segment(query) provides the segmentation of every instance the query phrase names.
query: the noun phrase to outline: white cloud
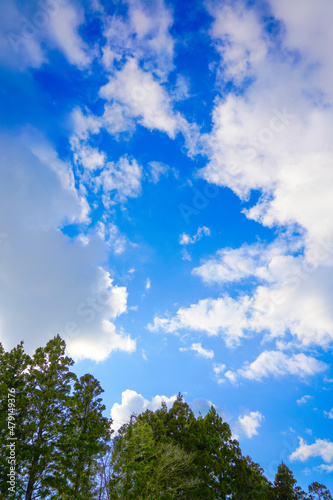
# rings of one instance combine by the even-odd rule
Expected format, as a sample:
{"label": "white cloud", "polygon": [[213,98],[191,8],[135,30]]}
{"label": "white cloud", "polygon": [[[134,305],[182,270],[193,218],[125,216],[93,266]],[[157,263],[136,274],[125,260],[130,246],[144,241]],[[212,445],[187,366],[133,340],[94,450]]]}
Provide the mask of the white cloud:
{"label": "white cloud", "polygon": [[281,254],[281,246],[278,244],[273,244],[269,246],[265,246],[260,244],[248,245],[246,244],[236,249],[225,248],[216,252],[216,257],[209,259],[198,267],[193,269],[192,274],[199,276],[207,284],[228,282],[232,282],[253,276],[263,279],[271,280],[267,267],[273,257]]}
{"label": "white cloud", "polygon": [[170,332],[185,328],[204,331],[209,335],[220,333],[231,340],[235,340],[265,331],[265,338],[276,340],[278,349],[284,349],[289,346],[284,339],[291,334],[291,342],[298,347],[320,346],[327,349],[333,342],[333,316],[331,306],[333,296],[330,284],[333,276],[333,267],[299,256],[272,254],[270,248],[266,251],[265,247],[258,247],[253,253],[251,249],[245,256],[244,249],[219,251],[219,257],[207,261],[192,272],[202,278],[207,284],[216,283],[231,282],[247,278],[256,278],[255,285],[246,297],[241,294],[233,298],[225,294],[219,299],[206,298],[187,308],[180,308],[173,319],[154,318],[155,328],[161,327]]}
{"label": "white cloud", "polygon": [[48,36],[64,54],[68,61],[82,69],[87,68],[92,61],[92,54],[87,44],[83,41],[78,32],[79,27],[84,23],[84,13],[82,8],[69,3],[69,4],[62,6],[59,14],[51,17],[48,28]]}
{"label": "white cloud", "polygon": [[240,1],[238,4],[231,6],[225,3],[222,8],[216,9],[216,3],[208,4],[210,13],[215,18],[211,30],[211,35],[215,42],[216,46],[222,57],[224,73],[230,78],[239,83],[264,60],[267,52],[267,46],[264,39],[264,35],[261,26],[254,10],[246,9]]}
{"label": "white cloud", "polygon": [[260,381],[264,378],[271,376],[277,377],[289,375],[294,375],[303,378],[321,373],[329,367],[325,363],[303,353],[295,354],[289,356],[281,351],[264,351],[259,355],[257,359],[250,364],[246,363],[241,368],[236,371],[227,371],[224,376],[234,383],[238,381],[239,378],[244,378],[249,380]]}
{"label": "white cloud", "polygon": [[106,206],[119,202],[122,203],[126,202],[127,198],[137,198],[141,193],[142,168],[134,158],[121,157],[117,163],[112,162],[108,162],[100,174],[92,179],[93,184],[97,187],[101,187],[104,195],[103,198]]}
{"label": "white cloud", "polygon": [[264,417],[259,411],[253,412],[253,411],[246,414],[238,417],[238,430],[246,435],[246,437],[251,438],[255,435],[258,435],[258,429],[261,425],[261,423],[264,419]]}
{"label": "white cloud", "polygon": [[129,59],[120,71],[117,71],[114,76],[110,77],[109,82],[100,89],[100,96],[108,101],[114,101],[119,103],[125,108],[126,114],[130,117],[138,119],[140,124],[151,130],[156,129],[165,132],[173,139],[179,127],[177,118],[172,111],[171,102],[167,92],[159,82],[149,72],[145,71],[140,68],[136,59]]}
{"label": "white cloud", "polygon": [[98,134],[100,130],[101,126],[101,120],[87,111],[83,112],[79,107],[75,107],[72,111],[70,117],[70,121],[75,135],[71,138],[72,146],[74,150],[80,147],[80,141],[77,139],[83,140],[87,139],[90,133],[94,134]]}
{"label": "white cloud", "polygon": [[158,183],[162,176],[164,176],[168,175],[170,168],[169,166],[159,162],[153,161],[149,163],[149,167],[150,181],[154,183],[154,184]]}
{"label": "white cloud", "polygon": [[309,395],[304,395],[303,397],[296,401],[298,405],[301,405],[306,403],[311,399],[314,397]]}
{"label": "white cloud", "polygon": [[113,223],[105,224],[99,221],[97,227],[97,233],[100,238],[106,243],[108,249],[114,253],[114,254],[119,255],[123,253],[126,249],[129,243],[126,237],[122,234],[120,232],[117,226]]}
{"label": "white cloud", "polygon": [[[252,79],[242,96],[231,94],[216,101],[213,116],[214,130],[207,137],[207,153],[211,162],[200,172],[208,182],[229,186],[239,197],[246,198],[253,189],[260,190],[263,195],[257,205],[247,212],[248,216],[268,226],[276,225],[285,226],[298,225],[305,229],[307,246],[333,233],[333,202],[330,194],[333,186],[332,159],[332,90],[329,84],[333,69],[333,58],[328,48],[332,41],[331,24],[333,9],[329,1],[323,0],[319,8],[308,2],[304,4],[297,1],[291,9],[285,0],[271,3],[271,8],[281,22],[282,29],[275,35],[268,32],[255,12],[255,7],[247,8],[241,1],[222,6],[215,3],[211,12],[215,19],[212,31],[212,35],[223,55],[224,69],[236,82],[248,77]],[[313,43],[305,39],[304,33],[313,33]],[[295,65],[294,52],[298,51],[299,62]],[[297,15],[298,9],[302,10],[302,15]]]}
{"label": "white cloud", "polygon": [[[333,460],[333,443],[328,440],[324,439],[316,439],[314,444],[309,445],[301,438],[299,438],[299,447],[288,457],[292,461],[301,461],[303,462],[313,457],[320,457],[327,463],[331,463]],[[330,464],[331,467],[333,464]]]}
{"label": "white cloud", "polygon": [[103,168],[106,162],[106,154],[103,152],[101,152],[96,148],[77,141],[77,146],[74,150],[74,161],[80,164],[89,171],[94,171],[94,170]]}
{"label": "white cloud", "polygon": [[208,350],[202,347],[201,343],[192,343],[192,344],[190,347],[186,348],[180,348],[179,350],[183,352],[188,351],[193,351],[197,353],[200,357],[203,357],[207,359],[212,359],[214,356],[214,351],[212,350]]}
{"label": "white cloud", "polygon": [[321,465],[315,468],[320,471],[326,471],[324,472],[329,473],[333,472],[333,464],[331,465],[321,464],[323,465]]}
{"label": "white cloud", "polygon": [[225,364],[219,363],[213,363],[213,370],[215,374],[217,376],[225,370],[226,366]]}
{"label": "white cloud", "polygon": [[161,329],[170,333],[174,333],[182,329],[190,329],[194,331],[202,331],[207,333],[207,335],[216,335],[220,334],[226,339],[226,344],[230,346],[238,343],[240,338],[244,336],[244,330],[247,326],[248,322],[245,314],[248,308],[248,299],[245,295],[239,303],[230,297],[224,297],[216,299],[205,299],[187,308],[180,308],[177,312],[175,317],[171,318],[165,318],[155,317],[153,323],[147,326],[152,331],[157,331]]}
{"label": "white cloud", "polygon": [[181,255],[182,253],[182,260],[191,261],[192,259],[191,255],[187,249],[186,248],[182,248]]}
{"label": "white cloud", "polygon": [[24,337],[27,350],[31,351],[45,343],[49,337],[59,333],[66,341],[69,354],[76,358],[105,359],[114,349],[132,352],[135,348],[135,341],[122,332],[118,332],[112,321],[125,312],[127,307],[127,288],[114,285],[108,269],[100,264],[107,261],[108,255],[107,248],[101,238],[94,236],[72,239],[62,233],[61,228],[70,223],[82,224],[87,221],[87,204],[75,188],[70,167],[59,159],[51,147],[37,134],[26,134],[24,139],[0,137],[1,165],[0,208],[0,231],[8,235],[1,244],[0,317],[0,337],[6,349],[13,347]]}
{"label": "white cloud", "polygon": [[[287,243],[285,239],[280,238],[268,245],[261,244],[245,245],[237,249],[221,249],[216,254],[192,270],[192,274],[197,275],[207,284],[235,282],[246,279],[251,286],[252,290],[246,303],[247,307],[243,309],[242,327],[244,336],[247,330],[254,332],[266,331],[266,338],[276,339],[285,337],[286,333],[290,333],[297,344],[305,346],[315,345],[327,348],[333,341],[333,316],[330,304],[333,299],[330,283],[333,275],[332,258],[332,243],[330,238],[318,242],[304,255],[293,256],[302,250],[303,242],[299,238]],[[234,301],[244,306],[244,298],[240,297]],[[278,347],[285,345],[283,341],[278,340]]]}
{"label": "white cloud", "polygon": [[333,419],[333,407],[329,412],[325,411],[324,410],[324,415],[331,419]]}
{"label": "white cloud", "polygon": [[128,0],[128,16],[126,20],[116,16],[108,16],[105,20],[104,35],[107,40],[107,42],[103,49],[103,54],[102,61],[107,69],[111,69],[113,65],[114,61],[119,61],[124,57],[134,57],[142,61],[145,69],[152,70],[160,76],[164,78],[166,74],[173,69],[174,41],[169,31],[173,23],[172,15],[170,11],[162,0],[157,0],[156,2],[148,4],[137,0],[136,1]]}
{"label": "white cloud", "polygon": [[145,286],[145,287],[148,291],[151,287],[151,282],[150,278],[147,278]]}
{"label": "white cloud", "polygon": [[38,68],[44,63],[48,62],[47,54],[49,49],[57,48],[62,52],[70,64],[74,64],[81,69],[87,68],[91,64],[94,54],[79,34],[79,27],[85,22],[83,8],[72,3],[66,4],[58,0],[54,0],[49,6],[41,2],[32,9],[28,2],[20,3],[19,8],[16,1],[3,0],[0,7],[0,26],[5,28],[0,36],[0,58],[6,65],[22,71],[28,67]]}
{"label": "white cloud", "polygon": [[198,241],[205,235],[206,236],[210,236],[210,230],[207,226],[203,226],[198,228],[197,232],[192,237],[186,233],[182,233],[180,236],[180,241],[179,241],[181,245],[195,244]]}
{"label": "white cloud", "polygon": [[157,395],[150,400],[145,399],[142,395],[133,390],[128,389],[122,392],[121,403],[115,403],[111,410],[111,417],[113,420],[112,428],[116,431],[124,424],[128,422],[132,414],[139,415],[148,409],[154,411],[160,408],[163,400],[169,409],[177,398],[176,395],[169,397]]}

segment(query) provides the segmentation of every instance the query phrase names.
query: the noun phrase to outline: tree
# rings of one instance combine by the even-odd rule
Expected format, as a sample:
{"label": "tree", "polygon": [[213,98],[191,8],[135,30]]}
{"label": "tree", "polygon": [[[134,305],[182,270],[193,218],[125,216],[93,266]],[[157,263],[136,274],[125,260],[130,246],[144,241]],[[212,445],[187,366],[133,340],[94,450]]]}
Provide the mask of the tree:
{"label": "tree", "polygon": [[[103,392],[97,380],[91,374],[84,375],[78,380],[75,374],[68,370],[75,362],[65,354],[66,343],[57,335],[43,348],[38,348],[32,358],[24,353],[23,342],[7,354],[0,343],[0,394],[1,398],[0,433],[0,471],[2,480],[0,484],[1,498],[15,498],[29,500],[45,498],[87,500],[95,498],[96,482],[100,456],[107,452],[110,436],[110,422],[102,415],[105,408],[99,395]],[[16,448],[16,492],[8,490],[7,476],[8,472],[8,450],[6,446],[8,442],[8,410],[7,395],[10,390],[15,396],[14,433],[19,444]]]}
{"label": "tree", "polygon": [[166,443],[161,442],[156,444],[152,429],[147,422],[136,422],[133,426],[132,421],[129,425],[123,426],[117,439],[112,459],[114,474],[109,486],[110,498],[117,499],[135,499],[144,500],[152,498],[170,499],[175,498],[180,491],[191,491],[197,482],[189,474],[193,456],[187,453],[180,447],[170,442]]}
{"label": "tree", "polygon": [[[26,437],[25,432],[27,407],[29,400],[29,396],[26,391],[27,373],[27,369],[31,363],[30,357],[24,353],[23,341],[9,352],[5,352],[3,347],[0,343],[0,480],[0,497],[10,499],[23,495],[24,484],[20,476],[16,476],[15,492],[8,489],[8,476],[10,463],[8,462],[9,452],[8,443],[15,443],[15,468],[16,472],[22,470],[22,465],[28,458],[28,451],[26,447]],[[9,400],[15,401],[9,407]],[[7,397],[10,393],[11,397]],[[9,440],[12,436],[13,440]]]}
{"label": "tree", "polygon": [[[197,419],[188,405],[184,401],[180,394],[169,411],[164,403],[159,410],[153,412],[149,410],[138,416],[135,423],[131,423],[121,429],[121,434],[116,445],[115,478],[114,486],[121,485],[120,490],[122,494],[135,491],[140,483],[140,493],[143,487],[147,487],[147,481],[151,484],[151,470],[159,470],[156,464],[156,460],[163,464],[163,457],[168,456],[182,456],[181,463],[186,464],[186,475],[191,482],[185,486],[182,482],[185,473],[179,470],[179,475],[174,478],[172,484],[180,486],[174,489],[172,498],[204,499],[249,498],[245,495],[251,490],[252,498],[259,499],[270,498],[264,495],[264,491],[269,488],[269,484],[262,474],[261,469],[242,457],[237,441],[233,440],[229,426],[222,420],[213,406],[204,418],[200,415]],[[133,449],[143,450],[142,446],[143,440],[147,440],[149,452],[140,459],[128,459],[132,456],[128,442],[133,444],[133,436],[136,436],[137,444]],[[141,477],[141,467],[147,467]],[[155,493],[151,498],[160,498],[154,489]],[[246,475],[240,480],[240,473]],[[253,483],[248,486],[249,477]],[[177,470],[173,465],[173,471]],[[167,479],[166,484],[171,483]],[[186,454],[181,455],[181,451]]]}
{"label": "tree", "polygon": [[309,485],[308,491],[309,489],[310,499],[313,500],[332,500],[332,497],[330,492],[326,487],[326,486],[321,484],[317,482],[314,482]]}
{"label": "tree", "polygon": [[56,477],[54,487],[58,490],[59,499],[66,499],[87,500],[95,498],[96,486],[96,477],[100,459],[109,449],[108,443],[111,436],[111,421],[102,416],[105,408],[99,395],[103,392],[98,381],[91,374],[87,374],[75,381],[73,393],[68,402],[68,412],[65,426],[58,445],[60,454],[59,461],[60,476],[67,479],[60,484]]}
{"label": "tree", "polygon": [[[76,377],[69,371],[69,367],[74,364],[73,360],[65,355],[65,342],[58,336],[48,342],[45,348],[38,348],[34,354],[27,378],[26,392],[29,396],[29,402],[27,406],[27,416],[25,424],[25,443],[29,453],[28,458],[23,465],[22,474],[26,480],[26,491],[25,500],[31,500],[35,491],[38,490],[39,497],[43,498],[50,494],[54,487],[54,478],[58,472],[59,454],[58,443],[66,423],[66,414],[65,409],[71,389],[71,384]],[[63,480],[59,476],[59,481]]]}
{"label": "tree", "polygon": [[237,500],[271,500],[273,496],[273,489],[272,484],[268,481],[264,475],[264,471],[260,468],[258,464],[254,463],[249,456],[245,457],[241,455],[237,457],[237,461],[235,465],[236,469],[236,476],[234,487],[233,486],[234,491],[232,499]]}
{"label": "tree", "polygon": [[277,470],[274,483],[274,492],[276,500],[294,500],[295,496],[295,490],[296,480],[294,479],[292,471],[288,468],[284,462],[282,461]]}

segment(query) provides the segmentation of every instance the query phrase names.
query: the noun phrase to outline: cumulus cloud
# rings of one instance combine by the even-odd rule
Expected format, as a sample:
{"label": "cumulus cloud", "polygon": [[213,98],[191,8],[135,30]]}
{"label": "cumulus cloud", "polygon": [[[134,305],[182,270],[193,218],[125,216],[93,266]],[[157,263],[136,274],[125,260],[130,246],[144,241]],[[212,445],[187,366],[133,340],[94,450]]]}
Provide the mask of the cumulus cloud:
{"label": "cumulus cloud", "polygon": [[145,399],[142,395],[133,390],[127,389],[122,392],[121,403],[116,403],[112,406],[111,413],[111,417],[113,420],[112,428],[117,432],[121,426],[129,421],[131,415],[139,415],[148,409],[154,411],[161,407],[162,402],[165,402],[168,408],[170,408],[178,397],[176,395],[169,397],[157,395],[150,400]]}
{"label": "cumulus cloud", "polygon": [[0,295],[1,340],[7,350],[24,338],[26,342],[26,348],[30,351],[45,343],[47,339],[59,333],[66,340],[69,354],[76,358],[105,359],[113,350],[123,350],[129,352],[135,351],[135,341],[123,332],[116,329],[113,321],[127,310],[127,288],[115,285],[111,279],[109,268],[100,264],[107,261],[107,246],[96,234],[87,238],[81,237],[72,240],[60,230],[63,226],[73,222],[82,226],[89,221],[86,199],[75,189],[71,167],[60,160],[50,145],[37,134],[27,134],[22,138],[0,137],[1,144],[0,231],[6,235],[1,244],[1,272]]}
{"label": "cumulus cloud", "polygon": [[263,30],[255,11],[248,9],[244,9],[244,5],[240,2],[232,7],[226,3],[223,7],[216,9],[216,3],[212,2],[207,5],[210,13],[214,18],[211,30],[211,35],[215,43],[216,48],[221,55],[224,73],[230,78],[239,83],[263,61],[267,52],[267,46]]}
{"label": "cumulus cloud", "polygon": [[109,82],[100,89],[100,96],[108,101],[119,103],[124,107],[128,116],[132,118],[136,118],[142,125],[151,130],[156,129],[165,132],[172,138],[174,138],[178,127],[177,119],[172,110],[171,101],[168,94],[161,84],[156,80],[150,72],[145,71],[140,68],[136,59],[130,58],[123,67],[123,68],[110,77]]}
{"label": "cumulus cloud", "polygon": [[[333,202],[329,194],[332,189],[332,115],[330,109],[332,101],[332,91],[328,84],[333,66],[332,54],[320,47],[328,47],[332,39],[329,20],[333,18],[333,9],[330,3],[323,0],[321,10],[309,2],[304,5],[297,1],[291,10],[284,0],[280,2],[271,2],[271,8],[281,29],[269,33],[256,6],[246,7],[242,1],[235,2],[231,5],[214,3],[211,12],[215,19],[211,35],[221,53],[223,70],[236,82],[248,77],[250,81],[242,95],[231,94],[216,101],[213,116],[213,131],[207,137],[207,151],[210,161],[201,173],[204,178],[215,184],[228,186],[242,198],[246,198],[253,189],[261,190],[263,196],[247,215],[265,225],[298,226],[306,230],[307,246],[321,238],[331,235],[333,231]],[[307,26],[314,37],[314,43],[305,40],[304,33]],[[296,51],[300,54],[298,65],[291,55]],[[299,7],[303,12],[298,18],[296,11]]]}
{"label": "cumulus cloud", "polygon": [[194,331],[201,331],[210,336],[221,334],[225,339],[227,345],[231,346],[239,343],[240,338],[244,336],[244,329],[247,325],[246,313],[248,306],[248,297],[243,297],[242,301],[238,302],[227,296],[216,299],[204,299],[192,305],[188,308],[180,308],[174,317],[168,318],[155,317],[153,322],[147,326],[152,331],[163,330],[170,333],[175,333],[179,330],[184,329],[190,329]]}
{"label": "cumulus cloud", "polygon": [[301,461],[303,462],[313,457],[321,457],[325,462],[329,464],[329,468],[333,466],[332,462],[333,460],[333,443],[328,440],[324,439],[316,439],[313,444],[309,445],[301,438],[299,438],[299,447],[288,457],[292,461]]}
{"label": "cumulus cloud", "polygon": [[293,375],[303,378],[321,373],[329,367],[325,363],[303,353],[295,354],[290,356],[280,351],[264,351],[259,355],[257,359],[250,364],[246,363],[241,368],[236,371],[226,371],[225,376],[233,383],[237,382],[239,378],[244,378],[248,380],[260,381],[264,378],[271,376],[277,377],[289,375]]}
{"label": "cumulus cloud", "polygon": [[269,275],[266,268],[274,255],[278,255],[282,252],[272,245],[271,248],[259,244],[249,245],[245,244],[239,248],[234,249],[226,248],[217,251],[216,256],[207,260],[198,267],[192,270],[192,274],[200,277],[207,284],[231,282],[254,276],[263,279],[269,279]]}
{"label": "cumulus cloud", "polygon": [[196,352],[199,356],[208,359],[212,359],[214,356],[214,351],[212,350],[208,350],[202,347],[201,343],[191,343],[193,344],[189,347],[187,348],[183,348],[178,349],[183,352],[188,351],[192,351]]}
{"label": "cumulus cloud", "polygon": [[[200,266],[193,269],[192,274],[198,276],[207,284],[223,284],[244,280],[251,286],[242,319],[243,334],[250,332],[266,332],[266,336],[275,339],[285,337],[286,332],[290,333],[298,345],[306,346],[315,345],[327,348],[333,341],[333,317],[330,304],[333,299],[330,284],[333,275],[332,260],[333,248],[331,238],[317,242],[305,256],[301,254],[303,247],[302,239],[297,238],[287,243],[285,239],[280,238],[268,245],[258,243],[234,249],[225,248],[218,251],[215,256],[205,260]],[[234,300],[244,307],[244,297],[240,296]],[[284,341],[278,341],[280,348]]]}
{"label": "cumulus cloud", "polygon": [[261,425],[261,423],[264,419],[264,417],[259,411],[253,412],[253,411],[238,417],[238,421],[237,432],[240,434],[245,434],[246,437],[251,438],[256,435],[258,435],[258,430]]}

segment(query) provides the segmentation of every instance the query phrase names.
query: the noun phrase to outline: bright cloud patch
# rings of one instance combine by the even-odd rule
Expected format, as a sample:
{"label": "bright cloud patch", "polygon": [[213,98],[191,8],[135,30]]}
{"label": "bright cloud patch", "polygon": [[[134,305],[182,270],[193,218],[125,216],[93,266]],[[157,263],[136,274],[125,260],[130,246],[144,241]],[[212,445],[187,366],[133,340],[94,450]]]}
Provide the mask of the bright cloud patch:
{"label": "bright cloud patch", "polygon": [[133,390],[128,389],[122,392],[121,403],[115,403],[111,410],[111,417],[113,420],[112,428],[116,431],[124,424],[129,421],[131,415],[138,415],[148,409],[155,411],[161,407],[162,402],[165,402],[168,408],[172,406],[177,397],[176,395],[169,398],[165,396],[161,396],[157,395],[150,400],[145,399],[142,395]]}
{"label": "bright cloud patch", "polygon": [[149,129],[157,129],[167,133],[170,137],[174,137],[178,127],[176,118],[173,113],[169,96],[160,84],[155,80],[151,74],[139,68],[138,63],[135,59],[129,59],[125,66],[112,77],[107,84],[100,89],[100,96],[108,101],[119,103],[125,107],[126,113],[130,118],[139,118],[141,124]]}
{"label": "bright cloud patch", "polygon": [[247,320],[245,315],[248,305],[248,298],[244,297],[242,301],[238,303],[229,297],[224,297],[216,300],[210,299],[201,300],[198,304],[191,305],[189,308],[180,308],[174,318],[165,318],[155,317],[153,323],[148,326],[150,330],[154,331],[163,330],[170,333],[174,333],[182,329],[190,329],[194,331],[201,331],[205,332],[209,335],[216,335],[221,334],[225,339],[227,345],[234,345],[238,343],[240,338],[243,337],[243,331],[247,324]]}
{"label": "bright cloud patch", "polygon": [[261,423],[264,419],[264,417],[259,411],[253,412],[253,411],[240,417],[239,415],[238,422],[240,432],[244,433],[246,437],[251,438],[256,435],[258,435],[258,430],[261,425]]}
{"label": "bright cloud patch", "polygon": [[304,395],[304,396],[300,398],[300,399],[296,401],[298,405],[301,405],[306,403],[311,399],[314,397],[309,395]]}
{"label": "bright cloud patch", "polygon": [[117,202],[125,202],[127,198],[137,197],[141,191],[142,168],[138,164],[135,159],[129,159],[123,156],[116,164],[111,162],[107,164],[98,177],[94,178],[93,182],[97,187],[101,187],[103,194],[104,203],[107,205]]}
{"label": "bright cloud patch", "polygon": [[244,378],[249,380],[260,381],[264,378],[271,376],[278,377],[288,375],[294,375],[302,378],[320,373],[326,370],[329,367],[324,363],[304,354],[305,353],[294,354],[290,356],[280,351],[265,351],[260,354],[256,360],[250,364],[246,364],[235,372],[229,370],[224,375],[232,382],[234,382],[240,378]]}
{"label": "bright cloud patch", "polygon": [[[242,197],[247,197],[251,189],[260,189],[264,195],[257,205],[248,212],[249,216],[267,225],[279,224],[284,225],[297,224],[305,228],[312,242],[333,233],[332,219],[333,204],[330,195],[333,179],[331,166],[333,155],[331,146],[332,122],[331,114],[326,104],[332,100],[332,93],[325,83],[327,74],[333,63],[331,54],[321,50],[319,39],[326,45],[333,35],[326,28],[324,19],[309,2],[302,18],[297,21],[294,9],[289,9],[283,0],[271,6],[286,29],[283,45],[285,50],[300,50],[302,54],[301,62],[295,66],[293,59],[277,54],[277,44],[282,40],[268,33],[253,8],[240,8],[241,2],[223,6],[212,12],[215,18],[212,35],[222,56],[221,64],[237,84],[245,77],[254,77],[254,81],[246,90],[244,97],[230,95],[217,101],[213,114],[214,126],[212,134],[207,138],[208,150],[211,161],[202,171],[203,178],[219,185],[227,185]],[[313,45],[306,41],[300,27],[304,23],[320,34]],[[309,70],[306,81],[303,74],[310,65],[321,67],[320,74]],[[332,5],[325,1],[328,17],[333,16]],[[288,94],[282,91],[288,81]],[[322,101],[318,100],[319,93],[323,96]],[[309,196],[313,202],[310,209]],[[302,10],[300,2],[296,6]]]}
{"label": "bright cloud patch", "polygon": [[208,350],[202,347],[201,343],[192,343],[192,345],[190,347],[186,348],[180,348],[180,351],[184,352],[189,350],[192,351],[196,352],[199,356],[208,359],[210,359],[214,357],[214,353],[212,350]]}
{"label": "bright cloud patch", "polygon": [[183,245],[194,244],[204,236],[209,236],[210,234],[210,229],[204,226],[203,227],[199,227],[197,231],[194,235],[193,237],[183,232],[180,236],[180,244]]}
{"label": "bright cloud patch", "polygon": [[[331,463],[333,460],[333,443],[328,440],[318,439],[315,440],[315,443],[308,445],[301,437],[299,440],[299,445],[298,449],[293,452],[288,458],[292,461],[296,461],[298,460],[303,462],[313,457],[320,457],[327,463]],[[333,464],[329,465],[332,466]]]}
{"label": "bright cloud patch", "polygon": [[[106,260],[107,250],[100,238],[92,237],[86,241],[79,238],[73,241],[58,229],[67,223],[81,223],[88,221],[86,200],[75,190],[70,167],[60,160],[48,144],[39,137],[33,139],[28,136],[23,140],[1,137],[1,218],[0,222],[1,232],[7,234],[1,245],[1,258],[2,266],[0,287],[1,303],[1,340],[6,348],[19,342],[25,335],[27,349],[31,350],[45,343],[48,338],[60,333],[67,343],[69,353],[76,358],[104,359],[114,350],[123,350],[129,352],[135,351],[135,341],[125,334],[118,332],[112,321],[127,310],[127,288],[114,285],[108,270],[97,263]],[[14,204],[10,199],[11,193],[18,193]]]}

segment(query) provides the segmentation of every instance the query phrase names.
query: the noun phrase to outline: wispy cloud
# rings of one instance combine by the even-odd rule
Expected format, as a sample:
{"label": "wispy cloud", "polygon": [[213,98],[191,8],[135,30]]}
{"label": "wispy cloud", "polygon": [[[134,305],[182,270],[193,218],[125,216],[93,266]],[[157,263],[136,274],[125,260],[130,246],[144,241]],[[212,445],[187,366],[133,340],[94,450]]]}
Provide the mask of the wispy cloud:
{"label": "wispy cloud", "polygon": [[192,343],[192,345],[191,346],[186,348],[184,347],[180,348],[179,350],[183,352],[189,351],[193,351],[195,352],[201,357],[208,359],[212,359],[214,356],[214,351],[212,350],[208,350],[202,347],[201,343]]}

